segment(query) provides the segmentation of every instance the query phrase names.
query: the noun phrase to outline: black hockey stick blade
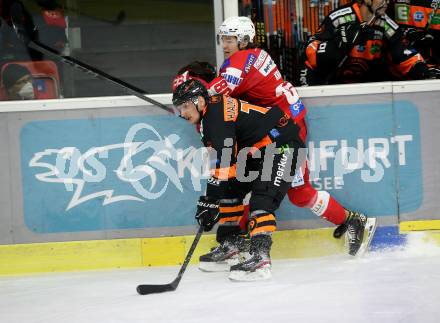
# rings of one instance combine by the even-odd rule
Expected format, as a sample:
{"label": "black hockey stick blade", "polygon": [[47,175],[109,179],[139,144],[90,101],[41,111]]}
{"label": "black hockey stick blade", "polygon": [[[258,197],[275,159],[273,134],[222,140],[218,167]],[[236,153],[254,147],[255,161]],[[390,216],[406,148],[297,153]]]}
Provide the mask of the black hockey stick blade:
{"label": "black hockey stick blade", "polygon": [[144,284],[137,286],[137,291],[139,295],[144,295],[161,293],[176,290],[177,286],[177,283],[176,285],[174,280],[172,283],[160,285],[148,284]]}
{"label": "black hockey stick blade", "polygon": [[176,290],[185,271],[194,252],[204,230],[201,225],[198,230],[190,248],[186,256],[177,276],[171,283],[165,284],[144,284],[138,285],[136,289],[139,295],[144,295],[153,294],[167,292]]}

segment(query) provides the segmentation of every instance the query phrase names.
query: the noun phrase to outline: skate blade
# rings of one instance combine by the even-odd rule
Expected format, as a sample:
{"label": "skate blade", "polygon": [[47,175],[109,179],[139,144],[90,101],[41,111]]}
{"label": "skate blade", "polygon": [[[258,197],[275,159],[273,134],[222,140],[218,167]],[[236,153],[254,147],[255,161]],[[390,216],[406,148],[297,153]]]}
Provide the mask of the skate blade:
{"label": "skate blade", "polygon": [[231,266],[235,265],[239,263],[239,259],[238,257],[236,258],[228,259],[227,261],[217,262],[200,262],[198,267],[200,271],[207,272],[229,272]]}
{"label": "skate blade", "polygon": [[262,281],[271,279],[272,276],[271,271],[271,267],[269,266],[265,266],[263,267],[258,269],[253,272],[237,271],[231,271],[228,277],[231,281],[238,282],[239,282]]}
{"label": "skate blade", "polygon": [[360,248],[356,254],[356,257],[360,257],[364,255],[367,251],[373,239],[377,226],[377,219],[375,218],[368,218],[365,226],[364,233],[364,237],[363,242]]}

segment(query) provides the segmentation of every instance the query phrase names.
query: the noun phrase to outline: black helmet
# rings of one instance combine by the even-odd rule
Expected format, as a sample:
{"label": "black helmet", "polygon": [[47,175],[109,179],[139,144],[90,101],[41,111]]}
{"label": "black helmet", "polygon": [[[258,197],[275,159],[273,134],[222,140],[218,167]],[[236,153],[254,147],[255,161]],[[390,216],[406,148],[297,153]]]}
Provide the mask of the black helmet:
{"label": "black helmet", "polygon": [[190,79],[179,85],[175,90],[174,89],[172,100],[174,106],[178,106],[190,100],[194,102],[194,99],[197,99],[198,96],[202,96],[208,101],[209,97],[207,90],[203,84],[198,80],[194,79]]}

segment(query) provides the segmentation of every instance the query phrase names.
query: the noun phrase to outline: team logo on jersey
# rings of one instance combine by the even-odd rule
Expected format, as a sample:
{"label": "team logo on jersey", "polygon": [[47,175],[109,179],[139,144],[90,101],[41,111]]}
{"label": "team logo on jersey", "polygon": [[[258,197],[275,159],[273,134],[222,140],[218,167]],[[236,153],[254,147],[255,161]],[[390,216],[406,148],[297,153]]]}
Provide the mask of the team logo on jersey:
{"label": "team logo on jersey", "polygon": [[423,12],[421,11],[416,11],[413,16],[415,22],[419,22],[423,21],[425,17]]}
{"label": "team logo on jersey", "polygon": [[290,105],[290,107],[289,107],[291,112],[294,117],[298,116],[304,109],[305,108],[301,100],[299,100],[295,103]]}
{"label": "team logo on jersey", "polygon": [[256,60],[256,56],[253,54],[249,54],[246,62],[244,68],[244,70],[246,74],[249,73],[250,69],[255,62]]}
{"label": "team logo on jersey", "polygon": [[235,121],[238,115],[238,102],[237,100],[230,97],[227,97],[224,101],[224,121]]}
{"label": "team logo on jersey", "polygon": [[283,117],[280,118],[278,122],[278,127],[282,127],[286,126],[290,118],[290,116],[286,114],[284,114]]}

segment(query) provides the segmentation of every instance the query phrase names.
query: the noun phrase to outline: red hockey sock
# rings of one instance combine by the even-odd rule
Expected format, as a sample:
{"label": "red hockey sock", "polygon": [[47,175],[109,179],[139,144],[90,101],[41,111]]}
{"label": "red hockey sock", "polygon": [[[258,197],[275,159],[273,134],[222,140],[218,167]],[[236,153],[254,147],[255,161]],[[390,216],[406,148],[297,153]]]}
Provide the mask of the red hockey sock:
{"label": "red hockey sock", "polygon": [[244,210],[243,215],[240,220],[239,225],[243,232],[247,230],[247,225],[249,213],[249,209],[250,209],[248,204],[244,204]]}
{"label": "red hockey sock", "polygon": [[330,196],[329,202],[327,208],[323,214],[322,213],[322,217],[328,221],[333,223],[337,225],[339,225],[345,222],[345,210],[338,201],[337,201],[332,197]]}

